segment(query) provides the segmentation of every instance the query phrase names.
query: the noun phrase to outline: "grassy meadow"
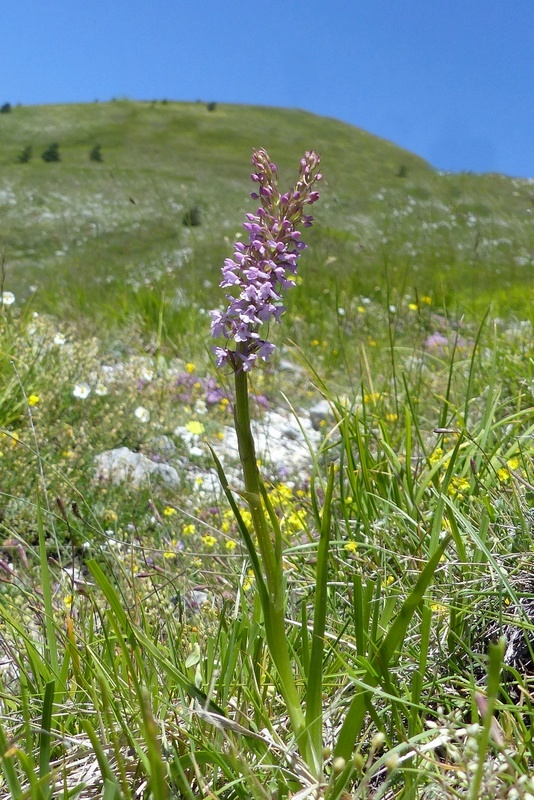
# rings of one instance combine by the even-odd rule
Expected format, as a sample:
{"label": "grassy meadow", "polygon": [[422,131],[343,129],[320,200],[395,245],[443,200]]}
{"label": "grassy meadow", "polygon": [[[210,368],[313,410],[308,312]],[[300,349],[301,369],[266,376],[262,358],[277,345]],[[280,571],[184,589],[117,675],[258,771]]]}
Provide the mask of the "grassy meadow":
{"label": "grassy meadow", "polygon": [[[532,543],[534,520],[534,182],[497,175],[443,174],[412,154],[354,127],[299,111],[255,107],[119,100],[91,105],[16,107],[0,116],[0,249],[3,301],[0,308],[0,798],[186,799],[353,798],[533,800],[534,589]],[[221,490],[210,448],[224,447],[234,423],[232,376],[214,367],[208,310],[224,305],[219,272],[255,203],[249,198],[251,149],[262,146],[280,167],[282,188],[290,186],[305,149],[321,152],[323,179],[297,281],[273,338],[278,348],[271,362],[251,374],[254,425],[273,446],[260,456],[266,504],[281,535],[285,628],[299,702],[306,712],[315,761],[295,735],[265,624],[262,592],[242,533],[252,526],[236,455],[224,454],[229,490]],[[120,447],[174,473],[154,471],[146,482],[116,481],[95,465],[98,455]],[[273,419],[284,419],[309,450],[306,462],[274,456]],[[312,437],[304,421],[320,400],[326,409]],[[47,163],[40,156],[55,141],[61,160]],[[89,158],[99,144],[102,161]]]}

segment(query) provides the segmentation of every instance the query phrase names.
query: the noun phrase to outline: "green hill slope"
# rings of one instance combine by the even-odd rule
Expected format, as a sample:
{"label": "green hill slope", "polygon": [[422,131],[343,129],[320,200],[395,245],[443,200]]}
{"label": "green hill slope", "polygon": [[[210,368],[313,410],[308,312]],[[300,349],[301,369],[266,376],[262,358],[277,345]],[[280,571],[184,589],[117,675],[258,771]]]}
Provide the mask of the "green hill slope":
{"label": "green hill slope", "polygon": [[[220,265],[240,227],[244,211],[252,208],[248,175],[252,147],[264,146],[281,168],[282,180],[291,180],[303,150],[313,148],[321,152],[325,179],[303,268],[312,274],[314,289],[352,296],[384,294],[387,278],[394,290],[436,295],[448,302],[485,304],[496,299],[503,310],[518,311],[531,300],[534,242],[534,185],[496,175],[440,174],[414,155],[352,126],[299,111],[245,106],[219,106],[210,112],[204,104],[120,102],[102,104],[15,108],[0,117],[0,241],[7,269],[6,287],[22,298],[37,289],[36,304],[67,315],[109,316],[110,308],[120,321],[141,289],[180,295],[181,302],[214,303]],[[53,142],[59,143],[60,162],[47,163],[39,156]],[[96,144],[101,145],[102,163],[90,161],[89,153]],[[33,156],[27,163],[17,163],[23,149],[31,147]],[[201,222],[193,228],[184,223],[193,210]]]}

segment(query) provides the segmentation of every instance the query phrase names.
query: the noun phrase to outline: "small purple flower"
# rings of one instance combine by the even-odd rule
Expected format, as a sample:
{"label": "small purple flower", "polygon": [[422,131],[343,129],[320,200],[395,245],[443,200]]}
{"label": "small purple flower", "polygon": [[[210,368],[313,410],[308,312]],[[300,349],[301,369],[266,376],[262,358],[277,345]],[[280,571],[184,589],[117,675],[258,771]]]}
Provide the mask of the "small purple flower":
{"label": "small purple flower", "polygon": [[424,347],[428,349],[432,349],[433,348],[438,349],[443,348],[448,346],[449,342],[448,338],[439,332],[435,332],[426,339],[424,343]]}
{"label": "small purple flower", "polygon": [[299,176],[293,190],[281,195],[278,189],[278,170],[263,148],[253,152],[252,161],[256,171],[250,177],[258,186],[258,191],[251,193],[252,198],[262,202],[256,214],[247,213],[243,226],[249,234],[249,245],[239,242],[235,243],[233,258],[227,258],[223,264],[221,287],[236,293],[226,295],[229,304],[225,311],[211,310],[211,331],[214,338],[223,337],[235,343],[236,348],[218,346],[214,348],[217,366],[230,364],[234,370],[250,371],[259,358],[267,362],[275,348],[273,344],[260,336],[259,329],[263,323],[278,322],[285,309],[282,302],[282,292],[296,284],[291,277],[296,274],[298,257],[306,246],[301,240],[298,226],[311,227],[313,217],[304,213],[305,206],[312,204],[318,199],[319,193],[311,188],[323,177],[319,171],[320,157],[313,151],[306,152],[300,163]]}

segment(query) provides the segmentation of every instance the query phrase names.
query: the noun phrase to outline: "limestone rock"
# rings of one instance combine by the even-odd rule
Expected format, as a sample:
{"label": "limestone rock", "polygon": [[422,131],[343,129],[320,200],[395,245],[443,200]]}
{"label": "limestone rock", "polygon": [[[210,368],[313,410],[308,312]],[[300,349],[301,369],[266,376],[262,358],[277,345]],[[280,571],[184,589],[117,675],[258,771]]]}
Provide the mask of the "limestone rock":
{"label": "limestone rock", "polygon": [[180,484],[180,478],[175,468],[165,463],[155,463],[141,453],[134,452],[125,446],[102,452],[96,456],[95,461],[97,478],[117,484],[128,481],[134,486],[139,486],[150,478],[162,480],[170,488],[177,488]]}

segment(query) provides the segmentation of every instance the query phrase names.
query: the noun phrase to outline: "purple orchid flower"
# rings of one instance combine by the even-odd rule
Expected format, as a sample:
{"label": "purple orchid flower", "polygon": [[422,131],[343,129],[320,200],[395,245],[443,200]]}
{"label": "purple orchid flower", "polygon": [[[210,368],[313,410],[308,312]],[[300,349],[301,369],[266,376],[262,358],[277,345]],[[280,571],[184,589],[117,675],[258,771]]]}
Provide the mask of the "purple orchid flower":
{"label": "purple orchid flower", "polygon": [[[229,303],[225,311],[211,310],[211,331],[214,338],[224,337],[227,341],[227,347],[218,346],[214,348],[218,367],[229,363],[235,371],[250,371],[259,359],[267,361],[276,347],[259,333],[260,326],[273,321],[278,322],[285,309],[282,302],[282,292],[294,285],[298,258],[307,245],[302,241],[298,226],[311,227],[313,217],[304,213],[305,206],[315,203],[320,194],[311,187],[323,177],[319,171],[320,157],[313,151],[306,152],[300,163],[299,176],[293,190],[281,195],[278,189],[278,170],[263,148],[253,151],[252,161],[255,168],[251,178],[258,186],[258,190],[250,194],[252,198],[261,202],[256,214],[248,213],[243,227],[249,234],[249,243],[236,242],[232,258],[226,258],[222,269],[223,279],[219,286],[232,292],[226,295]],[[228,344],[233,341],[236,345],[235,350]]]}

